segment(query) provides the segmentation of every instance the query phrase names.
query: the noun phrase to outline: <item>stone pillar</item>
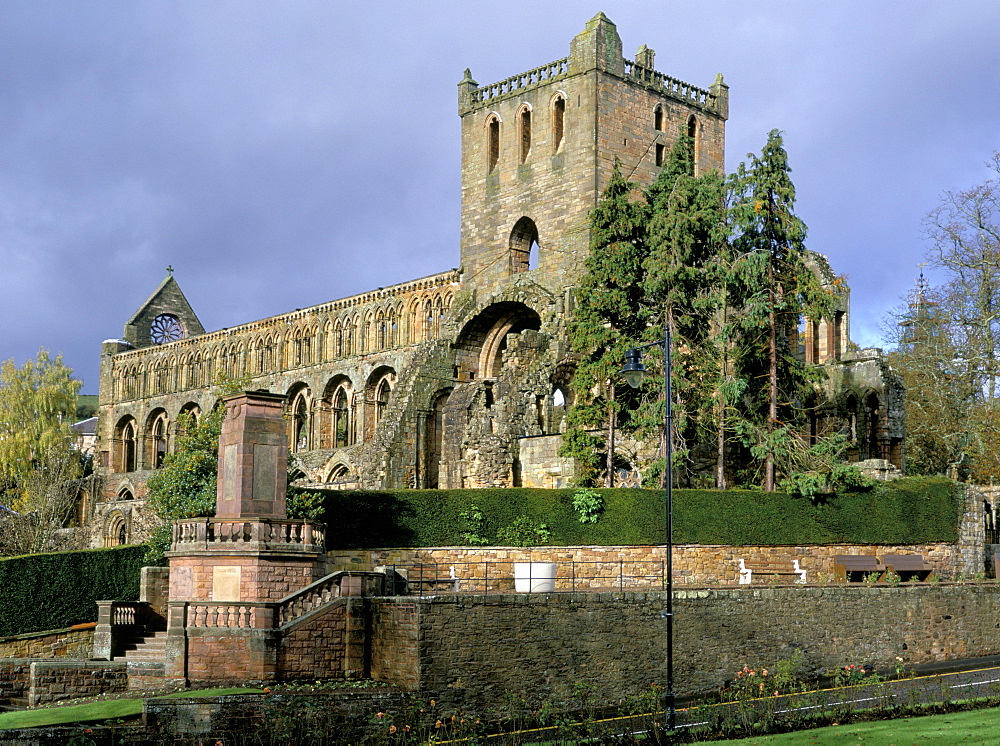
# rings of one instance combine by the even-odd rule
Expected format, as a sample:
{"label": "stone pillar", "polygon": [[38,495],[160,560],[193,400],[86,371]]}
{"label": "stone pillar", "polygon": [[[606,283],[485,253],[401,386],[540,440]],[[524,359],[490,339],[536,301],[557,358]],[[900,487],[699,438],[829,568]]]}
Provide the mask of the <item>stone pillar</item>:
{"label": "stone pillar", "polygon": [[227,411],[221,430],[219,448],[219,475],[217,493],[217,518],[230,519],[247,517],[270,518],[284,518],[286,514],[285,496],[287,484],[287,445],[286,425],[283,415],[284,396],[267,392],[247,392],[224,398],[223,403]]}

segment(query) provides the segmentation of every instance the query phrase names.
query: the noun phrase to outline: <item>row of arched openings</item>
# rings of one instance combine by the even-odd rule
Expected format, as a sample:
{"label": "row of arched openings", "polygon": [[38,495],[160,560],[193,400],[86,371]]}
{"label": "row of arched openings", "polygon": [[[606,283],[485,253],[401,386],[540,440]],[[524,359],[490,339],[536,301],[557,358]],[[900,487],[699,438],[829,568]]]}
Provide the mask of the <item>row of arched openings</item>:
{"label": "row of arched openings", "polygon": [[322,328],[317,324],[300,326],[287,333],[277,331],[248,334],[242,338],[222,343],[208,350],[196,350],[176,355],[163,355],[149,362],[129,362],[116,370],[114,396],[118,402],[207,386],[222,372],[232,377],[261,375],[320,363],[439,338],[442,332],[442,324],[454,297],[450,291],[412,298],[405,306],[400,304],[347,315],[327,322]]}
{"label": "row of arched openings", "polygon": [[[686,133],[692,139],[694,153],[692,175],[698,175],[698,166],[700,151],[700,124],[693,114],[688,117],[686,124]],[[653,116],[653,127],[656,132],[666,132],[666,113],[663,104],[658,104],[654,107]],[[660,168],[666,163],[668,149],[665,143],[657,142],[655,146],[655,165]]]}
{"label": "row of arched openings", "polygon": [[[516,148],[518,163],[522,164],[528,161],[532,151],[533,139],[534,112],[530,104],[522,103],[515,115],[517,133]],[[549,106],[550,152],[554,154],[559,152],[563,146],[565,131],[566,94],[560,91],[551,96]],[[501,154],[502,128],[503,121],[497,112],[492,112],[487,116],[485,124],[487,173],[492,173],[498,165]]]}

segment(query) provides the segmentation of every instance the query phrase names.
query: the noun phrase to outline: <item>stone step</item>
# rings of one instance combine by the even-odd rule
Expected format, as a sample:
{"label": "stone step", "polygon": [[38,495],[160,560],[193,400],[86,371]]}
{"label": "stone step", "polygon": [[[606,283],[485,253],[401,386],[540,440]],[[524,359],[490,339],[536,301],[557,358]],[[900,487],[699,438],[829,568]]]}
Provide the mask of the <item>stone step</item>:
{"label": "stone step", "polygon": [[133,647],[126,648],[124,652],[124,659],[131,669],[131,663],[158,663],[162,665],[166,657],[167,631],[159,631],[152,635],[145,637]]}

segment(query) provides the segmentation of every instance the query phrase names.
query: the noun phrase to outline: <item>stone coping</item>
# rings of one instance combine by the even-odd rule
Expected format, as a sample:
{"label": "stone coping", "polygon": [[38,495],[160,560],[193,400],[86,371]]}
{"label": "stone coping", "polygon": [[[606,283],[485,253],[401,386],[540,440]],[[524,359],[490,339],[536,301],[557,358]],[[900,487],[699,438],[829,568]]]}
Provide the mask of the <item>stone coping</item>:
{"label": "stone coping", "polygon": [[70,626],[70,627],[39,631],[23,633],[16,635],[0,637],[0,644],[8,642],[31,639],[74,632],[82,632],[91,630],[96,627],[97,622],[88,622]]}

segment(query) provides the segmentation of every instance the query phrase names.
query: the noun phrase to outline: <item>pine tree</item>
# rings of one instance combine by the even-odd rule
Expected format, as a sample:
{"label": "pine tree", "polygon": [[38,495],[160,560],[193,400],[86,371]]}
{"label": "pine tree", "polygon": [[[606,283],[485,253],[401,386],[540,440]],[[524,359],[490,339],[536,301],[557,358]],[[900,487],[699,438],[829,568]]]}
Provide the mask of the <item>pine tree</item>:
{"label": "pine tree", "polygon": [[605,486],[614,486],[615,439],[619,413],[622,408],[623,388],[616,385],[626,350],[646,332],[648,314],[645,307],[643,285],[643,269],[645,218],[643,206],[632,199],[633,184],[624,179],[616,162],[608,184],[591,216],[590,253],[585,263],[586,271],[578,286],[575,311],[569,325],[570,343],[581,359],[572,382],[574,404],[569,414],[570,429],[564,438],[561,454],[575,457],[583,472],[581,481],[593,479],[598,468],[593,456],[599,441],[587,431],[603,425],[605,429]]}
{"label": "pine tree", "polygon": [[834,298],[808,265],[804,242],[807,228],[794,212],[795,192],[780,132],[772,129],[760,157],[748,153],[749,165],[741,164],[731,182],[735,196],[732,217],[736,234],[732,245],[741,274],[732,285],[738,285],[739,305],[744,315],[741,323],[744,349],[740,357],[753,410],[763,402],[767,414],[759,418],[755,428],[745,427],[743,433],[754,455],[764,458],[764,490],[775,490],[776,458],[793,435],[801,411],[796,405],[808,384],[810,376],[803,363],[796,359],[789,343],[795,336],[801,316],[819,318],[831,314]]}
{"label": "pine tree", "polygon": [[[653,314],[661,323],[653,329],[659,338],[663,325],[669,327],[673,344],[672,382],[674,422],[673,452],[679,460],[687,455],[695,441],[710,436],[715,427],[711,415],[713,385],[717,378],[719,359],[714,339],[714,320],[722,298],[720,291],[722,277],[718,260],[726,244],[723,178],[714,170],[695,178],[693,140],[684,133],[672,149],[668,162],[646,193],[648,209],[647,243],[650,251],[644,262],[646,300]],[[663,402],[660,396],[644,413],[648,431],[662,430]]]}

